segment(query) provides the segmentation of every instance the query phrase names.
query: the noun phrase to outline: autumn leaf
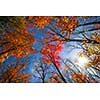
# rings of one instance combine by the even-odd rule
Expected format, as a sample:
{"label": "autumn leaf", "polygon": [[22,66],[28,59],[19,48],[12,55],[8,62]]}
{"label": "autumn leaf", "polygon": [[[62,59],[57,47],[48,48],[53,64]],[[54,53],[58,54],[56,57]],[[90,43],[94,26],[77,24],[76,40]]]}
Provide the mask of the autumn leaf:
{"label": "autumn leaf", "polygon": [[36,26],[38,29],[43,28],[45,27],[43,26],[47,26],[49,23],[48,24],[48,20],[53,17],[49,16],[34,16],[33,18],[35,22],[33,23],[35,27]]}
{"label": "autumn leaf", "polygon": [[42,50],[40,52],[43,56],[43,61],[44,59],[45,63],[50,64],[52,62],[53,62],[58,66],[56,67],[60,67],[60,61],[59,63],[60,58],[59,53],[61,52],[62,48],[62,44],[57,45],[49,44],[45,46],[44,46]]}
{"label": "autumn leaf", "polygon": [[35,39],[33,35],[27,32],[22,33],[20,32],[8,32],[10,33],[5,33],[4,38],[5,39],[0,42],[2,43],[2,41],[4,41],[8,44],[1,44],[0,45],[4,45],[2,46],[2,50],[0,52],[0,62],[1,62],[5,61],[3,60],[10,56],[13,55],[19,58],[26,56],[32,53],[36,53],[37,51],[32,47],[34,42],[35,42]]}
{"label": "autumn leaf", "polygon": [[5,61],[5,57],[1,56],[0,57],[0,63],[3,63]]}
{"label": "autumn leaf", "polygon": [[52,73],[52,76],[49,78],[48,82],[57,83],[63,83],[63,82],[60,77],[60,76],[55,73]]}
{"label": "autumn leaf", "polygon": [[24,83],[29,81],[30,77],[30,75],[26,73],[24,73],[23,74],[22,69],[25,69],[26,68],[26,64],[20,64],[16,63],[15,68],[14,66],[7,69],[7,71],[6,71],[0,75],[0,82],[3,83]]}
{"label": "autumn leaf", "polygon": [[99,44],[100,42],[100,34],[98,34],[96,38],[96,40]]}
{"label": "autumn leaf", "polygon": [[84,83],[86,78],[86,76],[79,72],[80,73],[76,73],[72,75],[72,79],[77,82],[82,83]]}
{"label": "autumn leaf", "polygon": [[64,31],[74,31],[74,30],[78,24],[78,21],[76,17],[72,16],[73,17],[68,17],[64,16],[64,18],[60,17],[60,19],[58,16],[59,21],[58,19],[57,27],[61,27],[61,30]]}
{"label": "autumn leaf", "polygon": [[31,20],[35,17],[31,16],[30,16],[29,15],[28,20]]}

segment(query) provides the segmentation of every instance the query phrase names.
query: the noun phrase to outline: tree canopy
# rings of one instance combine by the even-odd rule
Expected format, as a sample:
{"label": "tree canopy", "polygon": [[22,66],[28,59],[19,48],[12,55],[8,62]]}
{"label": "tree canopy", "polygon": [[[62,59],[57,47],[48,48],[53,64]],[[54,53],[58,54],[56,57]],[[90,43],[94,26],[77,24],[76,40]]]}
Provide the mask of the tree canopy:
{"label": "tree canopy", "polygon": [[80,83],[91,83],[100,82],[100,17],[98,16],[0,16],[0,71],[0,82],[15,83],[35,82],[50,83],[75,83],[73,82]]}

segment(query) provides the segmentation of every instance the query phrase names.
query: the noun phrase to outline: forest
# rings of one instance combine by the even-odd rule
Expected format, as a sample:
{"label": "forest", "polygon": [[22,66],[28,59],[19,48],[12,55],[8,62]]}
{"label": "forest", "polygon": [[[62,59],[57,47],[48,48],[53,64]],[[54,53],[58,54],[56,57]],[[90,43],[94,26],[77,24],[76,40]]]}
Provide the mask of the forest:
{"label": "forest", "polygon": [[100,81],[100,16],[0,16],[0,83],[99,83]]}

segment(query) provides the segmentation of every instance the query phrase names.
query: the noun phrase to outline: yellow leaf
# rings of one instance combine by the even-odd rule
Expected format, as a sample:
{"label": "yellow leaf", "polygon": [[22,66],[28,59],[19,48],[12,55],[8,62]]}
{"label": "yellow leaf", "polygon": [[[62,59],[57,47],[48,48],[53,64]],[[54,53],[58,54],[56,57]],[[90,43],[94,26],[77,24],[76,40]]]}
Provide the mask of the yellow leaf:
{"label": "yellow leaf", "polygon": [[0,62],[3,63],[5,59],[2,55],[0,58]]}
{"label": "yellow leaf", "polygon": [[85,82],[85,80],[86,76],[81,73],[76,73],[72,75],[72,79],[77,82],[81,83]]}
{"label": "yellow leaf", "polygon": [[97,36],[96,41],[100,43],[100,37],[99,39]]}

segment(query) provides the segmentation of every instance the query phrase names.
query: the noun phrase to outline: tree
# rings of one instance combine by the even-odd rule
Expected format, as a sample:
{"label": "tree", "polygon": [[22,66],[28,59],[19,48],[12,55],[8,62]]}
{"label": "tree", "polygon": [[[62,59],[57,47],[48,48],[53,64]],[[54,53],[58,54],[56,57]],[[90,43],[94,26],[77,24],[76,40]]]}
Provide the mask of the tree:
{"label": "tree", "polygon": [[[5,17],[1,16],[0,19],[0,60],[1,64],[3,63],[5,59],[13,55],[17,57],[18,58],[26,57],[30,54],[35,53],[34,56],[38,52],[38,59],[42,58],[43,65],[40,61],[40,63],[38,67],[35,66],[35,72],[34,72],[33,76],[35,76],[38,74],[34,73],[36,72],[41,76],[39,76],[42,82],[45,82],[44,71],[46,66],[50,66],[56,70],[54,74],[50,74],[52,78],[48,78],[49,82],[95,82],[99,82],[100,76],[99,78],[100,72],[100,32],[100,17],[98,16],[47,16],[22,16],[16,17],[18,16],[10,17],[9,16]],[[85,67],[85,71],[83,74],[80,67],[77,64],[66,57],[67,61],[68,62],[64,62],[60,53],[63,51],[64,47],[66,47],[66,50],[70,48],[72,49],[69,51],[76,49],[80,49],[82,54],[83,54],[88,57],[89,61],[87,65]],[[41,33],[41,39],[37,36]],[[40,46],[36,47],[38,43]],[[35,50],[36,48],[38,51]],[[76,55],[79,56],[79,54]],[[49,69],[48,67],[46,68]]]}
{"label": "tree", "polygon": [[48,82],[48,78],[52,75],[50,74],[55,70],[51,70],[51,66],[46,64],[41,60],[39,62],[35,62],[35,63],[32,68],[32,76],[34,79],[38,79],[40,83],[41,82],[44,83]]}
{"label": "tree", "polygon": [[43,26],[47,26],[49,23],[49,19],[53,17],[51,16],[29,16],[28,21],[32,23],[32,26],[37,28],[40,29],[45,27]]}
{"label": "tree", "polygon": [[[95,54],[98,54],[96,55],[97,57],[100,53],[98,52],[100,51],[99,44],[100,42],[99,33],[94,33],[97,35],[95,36],[96,35],[93,36],[91,33],[89,37],[88,35],[89,33],[87,33],[93,31],[95,30],[99,30],[99,28],[100,28],[98,24],[100,24],[100,21],[89,22],[84,24],[78,24],[77,16],[75,21],[75,19],[74,18],[75,24],[75,26],[73,21],[72,20],[73,24],[71,22],[68,23],[70,24],[67,23],[69,19],[70,22],[70,19],[71,18],[66,17],[67,22],[65,21],[64,21],[63,17],[59,17],[58,19],[57,17],[58,21],[57,26],[55,27],[50,26],[48,27],[49,31],[49,32],[48,36],[51,32],[51,34],[56,34],[56,39],[54,39],[54,41],[53,40],[50,42],[55,42],[55,41],[64,42],[80,42],[78,43],[82,44],[82,48],[81,48],[82,50],[85,46],[84,52],[88,52],[87,53],[90,58],[89,53],[91,53],[91,56]],[[87,29],[85,30],[73,33],[76,27],[77,28],[84,26],[88,26],[88,25],[94,25],[91,27],[91,26],[89,27],[92,28],[93,29]],[[79,35],[82,37],[79,39],[70,38],[75,35],[74,34],[78,36]],[[70,27],[70,29],[66,26],[67,25],[71,26]],[[48,44],[49,39],[48,37],[48,41],[46,41]],[[99,69],[99,67],[98,67],[94,69]],[[59,32],[56,30],[60,30]],[[92,39],[90,36],[92,35]],[[94,62],[94,60],[91,61]],[[93,63],[90,64],[93,65]],[[88,32],[86,33],[84,32]],[[73,17],[72,18],[73,20]],[[65,26],[65,29],[64,27]]]}
{"label": "tree", "polygon": [[22,64],[16,63],[16,65],[14,66],[11,65],[5,72],[4,67],[2,71],[4,72],[0,73],[0,83],[25,83],[29,82],[30,76],[30,74],[26,73],[23,72],[23,71],[26,67],[27,65],[26,64]]}
{"label": "tree", "polygon": [[59,69],[60,65],[60,60],[59,62],[60,59],[59,52],[61,52],[62,48],[62,44],[60,43],[61,44],[56,45],[58,44],[55,45],[51,44],[46,45],[41,51],[42,56],[43,54],[43,59],[44,63],[48,64],[53,63],[53,64],[58,72],[63,81],[66,82],[66,81],[61,73]]}
{"label": "tree", "polygon": [[12,32],[14,33],[8,32],[10,33],[5,33],[1,36],[0,45],[1,50],[0,51],[0,62],[3,62],[5,59],[6,58],[12,55],[14,55],[19,58],[22,57],[29,55],[31,53],[35,53],[35,50],[32,46],[35,40],[33,35],[27,32],[25,33],[26,32],[22,33],[18,32]]}
{"label": "tree", "polygon": [[[39,62],[35,62],[35,63],[32,68],[32,76],[31,74],[32,78],[32,79],[37,80],[38,80],[38,82],[46,83],[50,82],[50,83],[54,82],[57,83],[61,83],[62,82],[63,84],[63,81],[58,72],[58,71],[55,70],[54,67],[55,69],[54,65],[50,64],[49,65],[45,63],[41,60]],[[37,82],[37,81],[36,80],[36,82]]]}
{"label": "tree", "polygon": [[27,17],[21,16],[0,16],[0,30],[1,32],[6,31],[14,31],[18,29],[19,31],[19,29],[23,29],[26,25],[26,23]]}

